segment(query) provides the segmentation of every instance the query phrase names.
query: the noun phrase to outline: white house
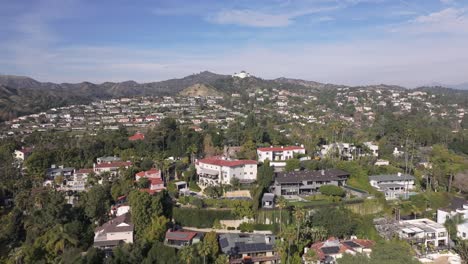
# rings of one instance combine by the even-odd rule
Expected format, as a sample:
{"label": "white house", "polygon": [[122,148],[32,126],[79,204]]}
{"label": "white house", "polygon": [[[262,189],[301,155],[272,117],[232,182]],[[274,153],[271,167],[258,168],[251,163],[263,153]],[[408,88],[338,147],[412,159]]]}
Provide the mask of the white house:
{"label": "white house", "polygon": [[250,74],[244,71],[239,72],[241,73],[235,73],[231,76],[233,77],[237,77],[242,79],[245,78],[250,77]]}
{"label": "white house", "polygon": [[371,142],[365,142],[364,144],[370,151],[372,156],[378,157],[379,146]]}
{"label": "white house", "polygon": [[457,216],[460,217],[461,223],[457,225],[457,236],[462,239],[468,239],[468,201],[462,198],[455,197],[453,198],[449,207],[443,208],[439,208],[437,211],[437,223],[444,224],[446,220],[453,218]]}
{"label": "white house", "polygon": [[387,200],[396,199],[405,194],[409,191],[414,189],[415,185],[415,177],[407,174],[397,173],[398,174],[377,175],[369,176],[369,181],[371,186],[384,193]]}
{"label": "white house", "polygon": [[286,161],[293,158],[295,154],[306,154],[305,149],[303,145],[299,146],[284,146],[276,147],[270,146],[272,147],[258,148],[257,151],[258,162],[264,162],[268,159],[270,162],[270,166],[277,167],[283,167],[286,165]]}
{"label": "white house", "polygon": [[131,222],[131,217],[129,213],[126,213],[110,220],[101,226],[100,226],[95,229],[94,244],[93,246],[104,250],[108,250],[113,248],[121,243],[133,243],[134,226]]}
{"label": "white house", "polygon": [[15,150],[13,154],[16,159],[22,161],[26,160],[32,152],[33,150],[33,148],[22,148],[19,150]]}
{"label": "white house", "polygon": [[242,182],[252,182],[256,180],[257,174],[257,161],[253,160],[231,160],[224,157],[217,156],[198,160],[196,163],[196,170],[199,177],[199,184],[203,186],[217,186],[221,184],[230,184],[233,178],[239,179]]}
{"label": "white house", "polygon": [[423,244],[427,247],[444,247],[448,245],[448,233],[446,229],[443,224],[440,224],[426,218],[421,219],[407,220],[400,221],[398,224],[397,233],[400,238],[405,240],[412,241],[417,244]]}
{"label": "white house", "polygon": [[128,169],[131,165],[132,167],[132,162],[125,162],[117,161],[115,162],[104,162],[97,164],[93,164],[93,169],[94,173],[98,174],[98,175],[105,172],[108,172],[113,176],[117,175],[120,168],[123,168]]}

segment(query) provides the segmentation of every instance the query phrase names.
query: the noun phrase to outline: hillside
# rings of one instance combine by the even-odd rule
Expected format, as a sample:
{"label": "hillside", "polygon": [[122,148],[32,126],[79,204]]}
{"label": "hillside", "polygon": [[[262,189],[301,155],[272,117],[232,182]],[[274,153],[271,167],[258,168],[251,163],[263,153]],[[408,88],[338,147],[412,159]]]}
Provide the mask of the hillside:
{"label": "hillside", "polygon": [[205,96],[203,97],[210,96],[223,96],[224,94],[218,91],[213,87],[208,85],[202,84],[195,84],[191,86],[190,86],[179,92],[179,95],[184,96],[190,97]]}
{"label": "hillside", "polygon": [[[279,78],[272,80],[267,80],[255,77],[251,77],[242,79],[210,72],[204,71],[197,74],[193,74],[182,78],[156,82],[140,83],[134,81],[116,82],[107,82],[96,84],[90,82],[72,83],[60,83],[40,82],[28,77],[5,75],[0,75],[0,122],[14,118],[21,115],[35,113],[46,110],[52,107],[57,107],[74,104],[84,104],[98,100],[114,98],[146,96],[170,96],[179,94],[184,96],[225,95],[229,96],[234,93],[245,94],[260,90],[281,89],[301,93],[315,92],[320,93],[348,86],[321,83],[297,79]],[[372,85],[356,87],[362,89],[394,89],[401,90],[405,88],[391,85]],[[458,90],[448,89],[444,93],[457,93]],[[429,88],[421,88],[418,90],[424,90]]]}

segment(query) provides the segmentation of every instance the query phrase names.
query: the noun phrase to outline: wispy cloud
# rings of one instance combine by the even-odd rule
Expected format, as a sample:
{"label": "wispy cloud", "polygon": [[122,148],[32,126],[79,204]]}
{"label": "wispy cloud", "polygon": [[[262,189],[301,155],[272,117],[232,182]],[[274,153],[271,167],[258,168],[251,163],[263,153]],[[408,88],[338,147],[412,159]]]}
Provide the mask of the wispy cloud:
{"label": "wispy cloud", "polygon": [[460,34],[468,34],[468,16],[465,9],[447,8],[442,10],[425,15],[418,16],[392,29],[393,32],[399,32],[415,34],[432,34],[436,33],[453,34],[457,35]]}
{"label": "wispy cloud", "polygon": [[270,13],[248,9],[243,9],[223,10],[208,18],[209,21],[219,24],[229,24],[253,27],[285,27],[293,23],[295,19],[303,16],[326,12],[338,9],[341,6],[335,5],[333,6],[323,7],[304,9],[305,10],[277,13]]}

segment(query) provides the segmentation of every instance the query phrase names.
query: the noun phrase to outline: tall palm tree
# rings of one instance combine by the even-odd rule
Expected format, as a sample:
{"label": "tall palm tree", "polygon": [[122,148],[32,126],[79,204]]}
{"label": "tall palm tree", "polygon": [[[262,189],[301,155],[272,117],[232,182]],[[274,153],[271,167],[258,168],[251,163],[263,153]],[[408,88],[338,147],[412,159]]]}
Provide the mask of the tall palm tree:
{"label": "tall palm tree", "polygon": [[282,211],[285,207],[286,209],[287,203],[286,199],[282,196],[280,196],[277,201],[277,206],[279,207],[280,211],[280,233],[282,230],[282,224],[283,226],[282,219]]}
{"label": "tall palm tree", "polygon": [[203,260],[204,264],[206,264],[206,256],[207,256],[211,254],[211,250],[209,246],[205,243],[202,242],[197,244],[197,250],[200,255],[203,256]]}
{"label": "tall palm tree", "polygon": [[195,251],[193,247],[191,246],[185,246],[180,251],[179,250],[180,258],[184,263],[189,264],[194,260]]}
{"label": "tall palm tree", "polygon": [[294,212],[293,214],[295,218],[297,230],[296,240],[299,241],[299,234],[300,228],[304,220],[306,213],[304,209],[297,207],[294,208]]}

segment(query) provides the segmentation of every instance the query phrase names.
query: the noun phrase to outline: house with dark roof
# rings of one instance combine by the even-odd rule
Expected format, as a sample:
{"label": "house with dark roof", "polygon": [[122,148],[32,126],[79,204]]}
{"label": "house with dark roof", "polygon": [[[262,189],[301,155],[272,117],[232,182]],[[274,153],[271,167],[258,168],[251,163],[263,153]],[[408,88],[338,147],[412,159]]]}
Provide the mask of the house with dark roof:
{"label": "house with dark roof", "polygon": [[330,170],[307,171],[281,172],[276,174],[274,184],[271,188],[273,193],[278,196],[285,195],[308,195],[317,193],[322,185],[346,186],[346,182],[350,175],[349,173],[338,169],[329,169]]}
{"label": "house with dark roof", "polygon": [[274,203],[275,195],[272,193],[264,193],[262,199],[262,208],[274,208],[275,204]]}
{"label": "house with dark roof", "polygon": [[[317,242],[308,247],[304,248],[303,260],[305,264],[332,264],[336,263],[336,259],[341,258],[345,253],[354,255],[358,253],[369,255],[372,251],[371,247],[372,248],[375,244],[375,242],[371,240],[360,239],[354,238],[347,240],[340,240],[332,237],[327,240],[321,242]],[[318,261],[312,260],[307,259],[308,251],[315,251],[315,255],[318,257]]]}
{"label": "house with dark roof", "polygon": [[95,229],[94,243],[93,246],[101,249],[107,251],[111,251],[113,247],[114,247],[122,243],[133,243],[134,241],[133,237],[134,233],[134,226],[131,221],[131,217],[130,213],[127,213],[112,219],[100,226]]}
{"label": "house with dark roof", "polygon": [[369,182],[371,186],[384,193],[387,200],[398,199],[398,198],[406,195],[410,191],[414,189],[415,185],[415,177],[407,174],[398,173],[396,174],[389,174],[377,175],[369,176]]}
{"label": "house with dark roof", "polygon": [[189,246],[200,242],[202,238],[202,234],[196,232],[179,230],[176,231],[168,230],[165,235],[165,237],[164,244],[168,246],[177,248],[181,248],[185,246]]}
{"label": "house with dark roof", "polygon": [[242,233],[238,234],[231,233],[227,234],[221,234],[219,237],[219,243],[221,251],[225,254],[229,256],[229,263],[233,264],[248,263],[256,264],[265,263],[267,264],[280,263],[280,257],[275,250],[275,236],[271,235],[255,234],[246,234]]}

